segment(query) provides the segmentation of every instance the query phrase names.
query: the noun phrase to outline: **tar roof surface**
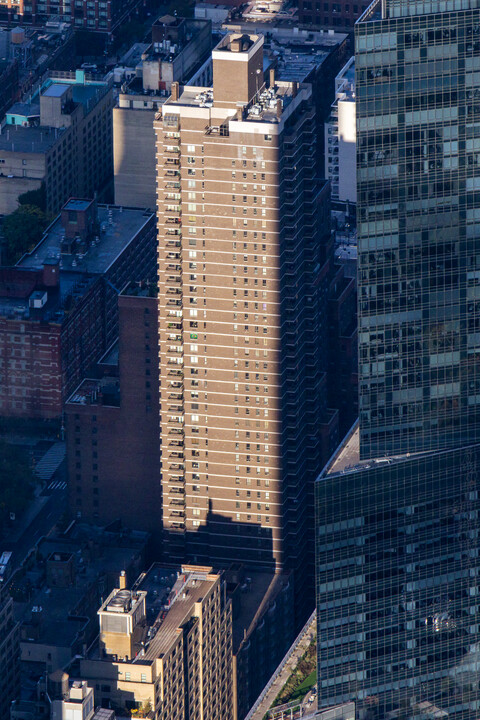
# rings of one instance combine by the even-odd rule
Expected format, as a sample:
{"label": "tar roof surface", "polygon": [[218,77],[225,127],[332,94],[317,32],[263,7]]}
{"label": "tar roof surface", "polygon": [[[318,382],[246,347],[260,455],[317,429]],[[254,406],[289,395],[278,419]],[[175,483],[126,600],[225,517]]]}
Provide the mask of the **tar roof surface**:
{"label": "tar roof surface", "polygon": [[43,153],[50,149],[53,145],[61,139],[65,130],[64,128],[56,129],[41,126],[33,127],[22,127],[18,125],[9,125],[4,127],[0,135],[0,151],[13,152],[36,153]]}
{"label": "tar roof surface", "polygon": [[[98,213],[99,224],[105,229],[100,232],[98,244],[94,247],[90,247],[83,258],[67,255],[61,255],[61,277],[70,272],[78,276],[85,274],[104,274],[112,264],[150,218],[153,214],[139,209],[126,209],[115,206],[98,206]],[[41,269],[45,260],[54,257],[60,257],[61,242],[65,232],[59,216],[48,229],[43,239],[31,252],[22,257],[18,264],[19,267]],[[111,212],[112,223],[109,222]]]}
{"label": "tar roof surface", "polygon": [[358,420],[347,437],[321,473],[318,479],[319,482],[326,477],[338,475],[346,475],[349,473],[377,468],[411,459],[421,455],[426,456],[434,454],[434,451],[422,451],[379,457],[381,458],[360,459],[360,450],[359,427]]}
{"label": "tar roof surface", "polygon": [[69,89],[70,85],[66,84],[54,83],[48,87],[42,94],[47,97],[62,97],[65,92]]}
{"label": "tar roof surface", "polygon": [[[187,573],[187,578],[180,591],[168,610],[159,630],[152,640],[144,655],[139,661],[150,662],[167,652],[178,635],[178,631],[192,616],[195,603],[204,598],[215,584],[215,580],[199,579],[199,575],[192,573]],[[146,590],[142,583],[138,589]],[[186,597],[182,597],[186,590]]]}

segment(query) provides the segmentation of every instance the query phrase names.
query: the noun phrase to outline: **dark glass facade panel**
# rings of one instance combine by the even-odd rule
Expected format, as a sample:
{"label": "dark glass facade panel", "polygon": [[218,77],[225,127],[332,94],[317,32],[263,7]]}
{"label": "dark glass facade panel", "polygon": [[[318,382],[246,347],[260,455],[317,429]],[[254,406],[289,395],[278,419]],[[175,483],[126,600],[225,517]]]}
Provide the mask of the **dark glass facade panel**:
{"label": "dark glass facade panel", "polygon": [[386,19],[380,19],[380,3],[374,3],[356,25],[356,46],[359,320],[359,365],[361,454],[363,458],[466,445],[479,439],[480,421],[480,15],[477,1],[386,2]]}
{"label": "dark glass facade panel", "polygon": [[316,484],[317,613],[318,617],[318,689],[319,707],[326,707],[353,700],[357,702],[357,717],[370,720],[388,718],[476,718],[479,710],[480,653],[478,622],[479,598],[478,518],[479,510],[477,479],[480,466],[480,445],[420,455],[395,461],[372,461],[364,467],[320,477]]}

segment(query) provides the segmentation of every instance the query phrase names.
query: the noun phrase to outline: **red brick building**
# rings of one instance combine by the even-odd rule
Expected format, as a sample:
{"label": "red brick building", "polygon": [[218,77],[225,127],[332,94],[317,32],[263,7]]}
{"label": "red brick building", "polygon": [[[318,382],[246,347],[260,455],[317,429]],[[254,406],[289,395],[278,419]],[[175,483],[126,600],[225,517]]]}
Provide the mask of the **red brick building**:
{"label": "red brick building", "polygon": [[77,387],[65,405],[69,483],[69,501],[71,513],[85,521],[106,525],[120,519],[125,526],[147,530],[157,539],[161,529],[158,354],[157,298],[152,297],[148,287],[141,289],[136,285],[131,285],[118,298],[119,326],[118,361],[118,376],[95,379],[86,379]]}
{"label": "red brick building", "polygon": [[130,15],[139,5],[143,5],[143,0],[61,0],[55,2],[50,0],[0,0],[0,21],[6,21],[10,23],[26,23],[36,25],[43,25],[52,17],[61,17],[64,21],[72,23],[74,29],[83,29],[104,32],[111,32],[128,19]]}
{"label": "red brick building", "polygon": [[298,10],[299,20],[301,24],[310,26],[314,25],[323,28],[327,28],[342,32],[347,32],[352,31],[355,22],[363,11],[365,10],[369,3],[349,0],[299,0],[298,5]]}
{"label": "red brick building", "polygon": [[141,210],[108,206],[97,206],[93,201],[72,199],[64,207],[61,214],[48,228],[41,242],[13,268],[0,268],[0,417],[60,418],[65,399],[116,339],[118,331],[117,294],[128,280],[146,277],[153,281],[156,275],[156,237],[154,215]]}

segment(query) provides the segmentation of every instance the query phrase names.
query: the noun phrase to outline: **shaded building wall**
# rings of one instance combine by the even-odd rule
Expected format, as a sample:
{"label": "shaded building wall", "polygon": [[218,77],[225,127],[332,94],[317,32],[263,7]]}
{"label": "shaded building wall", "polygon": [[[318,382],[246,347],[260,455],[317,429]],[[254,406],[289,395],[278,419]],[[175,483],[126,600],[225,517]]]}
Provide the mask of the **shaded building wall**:
{"label": "shaded building wall", "polygon": [[15,100],[18,90],[18,73],[19,69],[17,60],[11,61],[7,64],[0,60],[0,120],[3,119],[4,114],[8,108]]}
{"label": "shaded building wall", "polygon": [[61,326],[57,323],[43,322],[0,316],[0,415],[10,417],[56,418],[61,415],[62,406]]}
{"label": "shaded building wall", "polygon": [[480,445],[419,455],[365,462],[363,467],[350,465],[358,460],[346,458],[343,469],[324,473],[316,483],[316,508],[318,660],[318,707],[326,707],[355,700],[360,717],[381,719],[399,713],[406,718],[421,717],[422,708],[435,706],[435,711],[456,718],[475,718],[478,714],[480,699],[476,674],[468,671],[477,665],[479,632],[476,616],[478,592],[478,521],[479,504],[477,482],[480,465]]}
{"label": "shaded building wall", "polygon": [[146,207],[154,209],[156,204],[155,140],[153,125],[156,110],[115,107],[113,111],[114,165],[115,203],[135,207]]}
{"label": "shaded building wall", "polygon": [[118,292],[131,279],[139,280],[145,278],[153,281],[156,275],[155,244],[156,233],[154,215],[145,214],[146,222],[137,234],[110,266],[105,274],[92,285],[79,303],[73,305],[62,328],[63,402],[67,398],[82,379],[93,371],[95,364],[116,338],[119,332],[118,315],[119,310],[118,299]]}
{"label": "shaded building wall", "polygon": [[32,0],[28,2],[21,0],[14,4],[11,0],[1,0],[0,5],[0,20],[12,24],[27,24],[42,25],[52,16],[57,17],[60,13],[66,21],[71,22],[75,29],[83,29],[97,31],[103,33],[110,32],[128,19],[130,14],[136,6],[140,4],[138,0],[112,0],[101,5],[93,0],[87,0],[78,5],[74,0],[64,0],[58,4],[43,3],[38,0]]}
{"label": "shaded building wall", "polygon": [[1,603],[0,612],[0,710],[4,717],[8,717],[10,709],[11,702],[19,696],[20,692],[20,625],[15,620],[13,614],[13,600],[9,597],[3,597]]}
{"label": "shaded building wall", "polygon": [[298,7],[299,19],[300,23],[307,25],[314,25],[323,28],[333,29],[338,32],[347,32],[352,31],[356,20],[369,4],[362,2],[351,2],[351,0],[299,0]]}
{"label": "shaded building wall", "polygon": [[328,317],[329,329],[329,405],[338,409],[340,414],[339,423],[339,438],[344,437],[355,421],[358,415],[358,387],[357,368],[358,358],[357,343],[358,339],[356,306],[357,298],[355,283],[354,279],[345,276],[344,267],[335,266],[335,274],[329,289]]}
{"label": "shaded building wall", "polygon": [[[258,613],[239,646],[234,648],[234,676],[236,701],[235,720],[243,720],[267,683],[293,641],[295,636],[295,622],[293,576],[278,576],[278,590],[273,593],[265,607]],[[233,599],[233,625],[235,630],[235,599]],[[242,595],[237,602],[242,603]]]}
{"label": "shaded building wall", "polygon": [[87,521],[102,525],[120,519],[125,526],[149,531],[157,538],[161,529],[161,512],[158,399],[158,340],[156,299],[149,297],[135,297],[120,295],[119,300],[119,379],[120,399],[116,406],[103,405],[101,401],[86,405],[69,402],[65,405],[67,437],[67,458],[70,483],[69,500],[71,515],[79,515]]}

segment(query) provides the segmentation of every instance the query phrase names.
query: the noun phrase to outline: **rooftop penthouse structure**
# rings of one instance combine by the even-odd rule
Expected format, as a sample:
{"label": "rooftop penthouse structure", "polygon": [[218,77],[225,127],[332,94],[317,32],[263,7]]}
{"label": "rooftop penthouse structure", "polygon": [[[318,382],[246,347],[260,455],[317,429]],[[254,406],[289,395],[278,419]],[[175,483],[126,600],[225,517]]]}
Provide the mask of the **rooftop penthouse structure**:
{"label": "rooftop penthouse structure", "polygon": [[73,73],[51,73],[35,94],[8,108],[0,133],[0,213],[7,214],[16,209],[19,195],[27,191],[37,189],[44,183],[46,192],[47,211],[55,214],[70,197],[94,197],[95,192],[100,200],[108,197],[113,179],[113,151],[111,110],[113,105],[111,84],[92,78],[81,69]]}
{"label": "rooftop penthouse structure", "polygon": [[126,702],[149,704],[155,720],[212,720],[216,718],[228,719],[233,717],[231,604],[226,597],[225,582],[211,567],[183,566],[171,567],[154,564],[129,590],[125,586],[124,577],[120,576],[120,587],[110,594],[98,611],[100,628],[99,644],[80,664],[81,676],[101,687],[96,702],[110,701],[123,708]]}

